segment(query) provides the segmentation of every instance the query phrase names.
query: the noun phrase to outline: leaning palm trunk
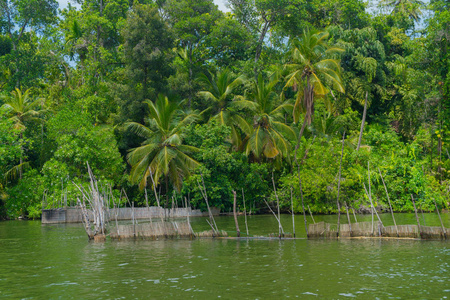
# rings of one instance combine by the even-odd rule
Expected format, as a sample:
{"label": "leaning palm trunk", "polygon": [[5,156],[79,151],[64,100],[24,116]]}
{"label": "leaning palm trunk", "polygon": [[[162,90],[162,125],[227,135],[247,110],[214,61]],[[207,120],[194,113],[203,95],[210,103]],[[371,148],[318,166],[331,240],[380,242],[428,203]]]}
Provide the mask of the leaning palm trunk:
{"label": "leaning palm trunk", "polygon": [[304,222],[306,234],[308,237],[308,228],[304,203],[304,200],[302,188],[302,181],[300,171],[300,163],[298,162],[297,153],[300,147],[301,139],[303,135],[307,123],[311,123],[312,118],[311,115],[314,108],[313,103],[314,87],[310,86],[308,78],[307,88],[306,86],[305,91],[304,98],[306,106],[306,111],[305,118],[300,131],[297,142],[294,155],[294,159],[297,166],[298,177],[299,185],[301,200],[303,214],[304,218]]}

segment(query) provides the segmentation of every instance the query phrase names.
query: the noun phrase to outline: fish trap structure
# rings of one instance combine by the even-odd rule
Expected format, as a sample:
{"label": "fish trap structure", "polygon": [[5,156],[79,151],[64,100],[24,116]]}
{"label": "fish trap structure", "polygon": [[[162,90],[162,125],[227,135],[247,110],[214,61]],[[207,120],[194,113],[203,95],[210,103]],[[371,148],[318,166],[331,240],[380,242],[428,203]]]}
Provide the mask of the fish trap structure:
{"label": "fish trap structure", "polygon": [[118,225],[114,227],[110,228],[109,236],[113,239],[128,239],[132,238],[147,239],[156,239],[161,237],[168,238],[179,238],[181,237],[190,238],[194,236],[194,233],[191,227],[189,222],[185,221],[165,221],[161,222],[159,221],[157,222],[148,223],[140,224],[134,224]]}
{"label": "fish trap structure", "polygon": [[[351,227],[349,224],[341,224],[339,228],[339,237],[381,237],[404,238],[418,238],[432,240],[446,239],[449,235],[450,231],[448,228],[413,225],[407,225],[385,226],[380,222],[360,222],[358,223],[351,223]],[[337,225],[323,222],[308,225],[308,238],[338,238],[338,234]]]}

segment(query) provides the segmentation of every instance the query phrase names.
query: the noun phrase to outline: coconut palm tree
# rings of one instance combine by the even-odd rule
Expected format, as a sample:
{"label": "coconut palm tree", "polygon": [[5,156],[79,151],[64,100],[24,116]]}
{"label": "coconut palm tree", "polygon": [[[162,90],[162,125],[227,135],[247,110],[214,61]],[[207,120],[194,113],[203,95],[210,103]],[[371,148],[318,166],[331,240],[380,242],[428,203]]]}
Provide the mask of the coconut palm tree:
{"label": "coconut palm tree", "polygon": [[231,98],[229,97],[232,93],[234,88],[239,84],[243,82],[243,78],[239,77],[235,78],[230,70],[225,69],[209,77],[205,74],[200,74],[198,78],[199,82],[203,83],[206,89],[197,93],[208,101],[209,107],[207,111],[222,124],[227,124],[229,120],[230,114],[228,110]]}
{"label": "coconut palm tree", "polygon": [[159,184],[161,178],[164,178],[166,187],[166,206],[168,203],[168,198],[169,180],[177,191],[180,191],[183,181],[199,163],[189,156],[189,153],[199,150],[197,148],[183,144],[184,132],[185,127],[195,121],[197,117],[195,114],[184,115],[180,108],[180,103],[171,102],[165,95],[159,95],[155,103],[149,100],[145,101],[149,109],[149,115],[146,119],[147,126],[134,122],[127,123],[126,127],[145,139],[141,146],[130,150],[127,159],[132,168],[130,174],[131,182],[138,183],[141,190],[146,186],[149,176],[153,176],[155,186]]}
{"label": "coconut palm tree", "polygon": [[296,90],[299,89],[294,107],[294,121],[297,122],[301,111],[305,111],[305,122],[311,125],[314,109],[314,97],[323,97],[330,92],[330,87],[334,87],[337,91],[344,92],[343,84],[340,75],[340,61],[332,56],[345,50],[338,47],[329,47],[327,44],[328,32],[311,32],[308,30],[304,30],[303,34],[298,38],[291,39],[290,62],[285,66],[289,73],[285,87],[292,87]]}
{"label": "coconut palm tree", "polygon": [[[44,100],[43,98],[32,98],[31,93],[31,89],[26,90],[23,94],[20,89],[17,88],[8,95],[2,95],[1,99],[4,103],[2,107],[6,108],[7,111],[10,118],[14,124],[14,128],[23,131],[26,127],[24,122],[36,118],[39,114],[43,112]],[[40,105],[40,111],[34,109]]]}
{"label": "coconut palm tree", "polygon": [[383,0],[380,4],[383,6],[393,9],[391,13],[392,14],[396,14],[401,13],[406,15],[411,19],[412,19],[417,22],[422,14],[421,8],[425,7],[425,5],[423,1],[417,0]]}
{"label": "coconut palm tree", "polygon": [[231,128],[232,140],[233,144],[238,146],[240,142],[239,135],[235,126],[236,123],[243,123],[239,116],[232,110],[230,110],[232,103],[230,96],[237,85],[242,84],[245,80],[241,77],[235,78],[230,70],[226,69],[220,71],[215,75],[208,76],[202,73],[197,80],[205,86],[205,90],[198,92],[199,95],[208,101],[208,108],[201,113],[211,115],[210,119],[217,119],[220,124],[229,126]]}
{"label": "coconut palm tree", "polygon": [[327,41],[329,34],[328,32],[312,32],[306,29],[300,37],[291,40],[290,62],[285,66],[289,73],[285,87],[292,87],[298,91],[293,112],[294,122],[298,122],[300,112],[305,111],[305,116],[304,121],[299,133],[295,149],[294,158],[297,168],[302,207],[304,218],[306,232],[308,236],[308,232],[302,188],[302,182],[300,174],[300,165],[297,159],[297,154],[303,133],[307,123],[311,124],[314,112],[314,97],[323,97],[330,92],[330,87],[334,87],[337,91],[344,92],[344,89],[340,75],[340,61],[333,56],[340,53],[345,50],[338,47],[329,47]]}
{"label": "coconut palm tree", "polygon": [[[3,103],[2,107],[6,109],[10,120],[13,122],[15,129],[19,130],[20,139],[24,138],[23,137],[23,131],[26,129],[25,122],[35,119],[44,111],[44,98],[33,98],[31,95],[31,89],[27,89],[24,93],[19,89],[17,88],[8,95],[2,95],[1,99]],[[19,173],[19,178],[22,178],[22,168],[28,163],[24,163],[22,157],[20,157],[20,161],[18,165],[12,168],[7,174],[12,175]],[[40,109],[36,110],[39,105]]]}
{"label": "coconut palm tree", "polygon": [[239,97],[237,101],[234,101],[233,105],[244,110],[246,113],[250,112],[251,118],[250,123],[241,123],[237,125],[247,134],[246,141],[245,151],[247,155],[252,155],[258,160],[263,156],[270,159],[281,158],[285,158],[289,159],[289,154],[291,146],[289,139],[295,140],[295,134],[292,128],[283,122],[285,112],[292,113],[293,104],[285,103],[278,105],[279,101],[279,96],[274,90],[275,85],[278,83],[278,79],[273,79],[268,83],[265,82],[261,74],[258,74],[258,80],[251,83],[251,90],[243,97]]}

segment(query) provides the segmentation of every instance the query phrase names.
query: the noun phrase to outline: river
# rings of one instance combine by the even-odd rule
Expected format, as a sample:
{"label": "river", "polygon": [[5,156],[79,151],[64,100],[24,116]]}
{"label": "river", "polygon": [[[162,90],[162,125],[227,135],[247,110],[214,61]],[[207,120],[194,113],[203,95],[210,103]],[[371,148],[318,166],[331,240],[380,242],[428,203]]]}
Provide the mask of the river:
{"label": "river", "polygon": [[[216,239],[133,241],[108,241],[104,243],[89,242],[81,224],[53,225],[43,225],[38,221],[0,221],[0,298],[15,299],[183,299],[187,298],[202,299],[220,298],[229,299],[273,299],[277,298],[332,299],[358,298],[363,299],[444,299],[450,297],[450,242],[443,241],[359,239],[325,240],[226,240]],[[250,234],[260,235],[279,231],[274,216],[249,216],[248,221]],[[235,230],[233,217],[217,217],[218,228],[226,230],[232,235]],[[412,214],[395,214],[399,224],[414,224],[416,217]],[[440,222],[435,214],[426,214],[420,219],[430,226],[437,226]],[[196,218],[192,220],[194,230],[206,230],[208,226],[203,218]],[[305,236],[301,215],[295,217],[297,236]],[[283,215],[282,219],[285,232],[292,232],[291,216]],[[336,216],[315,216],[316,221],[335,221]],[[391,225],[390,214],[383,214],[382,218],[386,225]],[[242,215],[239,219],[241,232],[246,232]],[[446,227],[450,227],[449,214],[443,214]],[[358,216],[358,221],[368,221],[371,216]]]}

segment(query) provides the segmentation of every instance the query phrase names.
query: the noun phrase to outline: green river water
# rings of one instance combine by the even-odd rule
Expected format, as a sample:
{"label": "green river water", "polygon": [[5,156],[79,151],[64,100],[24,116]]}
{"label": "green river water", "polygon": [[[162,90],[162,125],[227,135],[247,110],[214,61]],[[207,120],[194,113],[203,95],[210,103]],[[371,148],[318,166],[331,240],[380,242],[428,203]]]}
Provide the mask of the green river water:
{"label": "green river water", "polygon": [[[180,299],[190,298],[199,299],[267,299],[290,298],[315,299],[443,299],[450,298],[450,241],[397,240],[393,239],[289,240],[237,240],[215,239],[136,241],[107,241],[103,243],[89,242],[81,224],[53,225],[43,225],[38,221],[0,221],[0,299]],[[258,235],[279,232],[274,216],[249,216],[248,221],[250,234]],[[218,228],[226,230],[232,235],[235,230],[233,217],[217,217]],[[401,224],[415,224],[415,216],[411,214],[396,214],[397,222]],[[426,214],[420,218],[429,226],[439,226],[439,221],[436,214]],[[204,218],[191,219],[195,231],[209,229]],[[305,237],[302,216],[295,216],[297,236]],[[281,217],[286,231],[292,232],[291,216],[285,215]],[[336,216],[315,216],[316,221],[336,222]],[[392,223],[389,213],[382,216],[385,226]],[[450,227],[450,214],[443,214],[445,226]],[[245,232],[244,218],[239,217],[241,231]],[[359,221],[369,221],[371,216],[357,216]]]}

